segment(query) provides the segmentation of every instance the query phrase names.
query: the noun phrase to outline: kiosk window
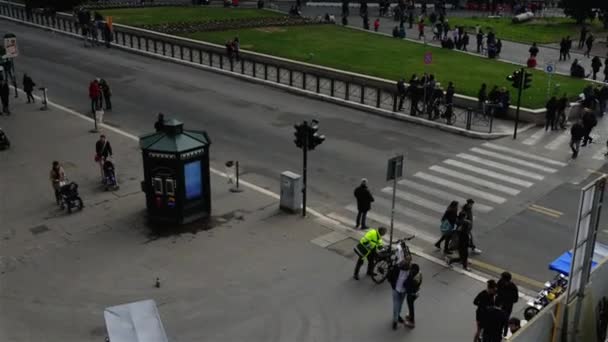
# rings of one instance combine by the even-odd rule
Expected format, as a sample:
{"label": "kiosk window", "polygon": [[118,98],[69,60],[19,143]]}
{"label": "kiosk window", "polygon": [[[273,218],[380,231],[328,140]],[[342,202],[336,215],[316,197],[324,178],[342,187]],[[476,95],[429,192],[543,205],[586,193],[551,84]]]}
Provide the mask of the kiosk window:
{"label": "kiosk window", "polygon": [[171,179],[167,179],[165,182],[166,195],[173,196],[175,195],[175,180]]}
{"label": "kiosk window", "polygon": [[185,181],[186,199],[190,200],[195,199],[201,197],[202,193],[202,184],[201,165],[201,161],[192,161],[194,162],[186,163],[184,169]]}
{"label": "kiosk window", "polygon": [[162,179],[157,177],[154,177],[153,180],[153,186],[155,194],[160,195],[164,194],[163,193],[163,188]]}

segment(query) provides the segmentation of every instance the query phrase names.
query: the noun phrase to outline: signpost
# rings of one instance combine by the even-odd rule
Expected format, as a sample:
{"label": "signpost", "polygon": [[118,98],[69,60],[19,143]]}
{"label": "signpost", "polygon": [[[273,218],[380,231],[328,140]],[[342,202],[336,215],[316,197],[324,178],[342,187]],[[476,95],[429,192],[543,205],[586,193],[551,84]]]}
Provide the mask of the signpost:
{"label": "signpost", "polygon": [[[603,175],[583,188],[581,193],[573,251],[571,267],[569,275],[569,282],[567,290],[567,298],[564,316],[564,326],[562,332],[565,341],[576,341],[581,313],[584,291],[589,281],[595,244],[599,227],[600,215],[602,209],[604,192],[606,184],[607,176]],[[568,309],[575,301],[572,330],[569,331]]]}
{"label": "signpost", "polygon": [[2,59],[7,61],[2,63],[5,65],[7,80],[10,74],[12,81],[13,85],[15,89],[15,98],[18,98],[18,93],[16,79],[16,75],[14,59],[19,55],[16,36],[12,33],[8,33],[4,35],[4,45],[5,53],[2,57]]}
{"label": "signpost", "polygon": [[394,216],[395,208],[395,203],[397,180],[400,179],[403,175],[404,159],[404,155],[398,155],[388,160],[387,173],[387,181],[393,181],[393,187],[392,200],[391,211],[390,228],[389,249],[391,248],[393,239]]}
{"label": "signpost", "polygon": [[424,106],[423,106],[425,114],[427,114],[428,110],[427,105],[428,101],[427,100],[427,86],[429,79],[427,68],[428,65],[432,64],[433,59],[431,51],[426,51],[424,55],[424,61],[425,69],[424,67],[425,73],[424,84],[422,84],[423,88],[423,96]]}
{"label": "signpost", "polygon": [[546,71],[544,72],[548,74],[547,94],[547,100],[550,98],[551,94],[551,85],[552,77],[555,72],[555,63],[552,61],[551,61],[546,64],[544,70]]}

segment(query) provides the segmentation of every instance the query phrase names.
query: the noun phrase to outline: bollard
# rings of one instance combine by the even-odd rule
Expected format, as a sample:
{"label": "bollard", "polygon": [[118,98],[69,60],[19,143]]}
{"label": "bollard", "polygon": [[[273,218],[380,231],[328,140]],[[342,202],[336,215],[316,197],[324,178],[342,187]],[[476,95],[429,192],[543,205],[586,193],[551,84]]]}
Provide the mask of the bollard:
{"label": "bollard", "polygon": [[[244,190],[239,187],[239,162],[237,161],[229,161],[224,165],[228,168],[231,168],[233,165],[235,168],[235,186],[231,188],[230,187],[230,192],[238,193],[243,191]],[[231,179],[229,177],[229,183],[231,183]]]}
{"label": "bollard", "polygon": [[41,90],[43,94],[42,100],[42,104],[43,106],[39,109],[43,111],[49,110],[48,109],[48,101],[47,88],[43,87],[42,87],[38,89]]}
{"label": "bollard", "polygon": [[470,108],[467,108],[466,126],[466,129],[469,130],[471,129],[472,114],[473,112],[472,108],[469,107]]}

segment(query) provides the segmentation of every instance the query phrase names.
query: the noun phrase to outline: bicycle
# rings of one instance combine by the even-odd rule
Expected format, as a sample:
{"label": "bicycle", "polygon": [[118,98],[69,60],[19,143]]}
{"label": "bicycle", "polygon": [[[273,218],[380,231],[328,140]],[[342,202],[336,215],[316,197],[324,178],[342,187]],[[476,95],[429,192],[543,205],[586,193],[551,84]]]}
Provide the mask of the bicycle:
{"label": "bicycle", "polygon": [[[371,277],[373,281],[377,284],[381,284],[386,278],[388,274],[389,269],[394,266],[397,262],[398,258],[397,253],[397,248],[393,248],[390,245],[385,247],[380,248],[377,253],[376,262],[373,269],[373,273]],[[404,257],[407,260],[412,260],[412,255],[410,250],[406,243],[406,242],[411,240],[415,238],[415,234],[413,236],[397,240],[391,244],[395,245],[400,244],[403,251]]]}

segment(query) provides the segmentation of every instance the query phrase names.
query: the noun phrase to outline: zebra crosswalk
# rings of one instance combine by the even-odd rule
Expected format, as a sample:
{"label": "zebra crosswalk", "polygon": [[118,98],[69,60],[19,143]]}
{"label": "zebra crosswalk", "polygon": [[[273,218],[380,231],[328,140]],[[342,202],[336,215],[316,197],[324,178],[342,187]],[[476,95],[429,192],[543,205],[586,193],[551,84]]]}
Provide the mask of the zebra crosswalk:
{"label": "zebra crosswalk", "polygon": [[[395,228],[406,233],[422,232],[422,238],[431,241],[439,235],[439,221],[448,204],[454,200],[463,205],[469,197],[475,200],[475,211],[477,216],[490,214],[498,205],[504,204],[527,191],[533,191],[534,186],[567,165],[566,162],[492,143],[487,142],[450,157],[438,163],[398,181],[395,191]],[[375,200],[372,211],[368,212],[368,218],[380,224],[386,225],[390,224],[391,202],[393,191],[392,185],[374,192]],[[346,224],[353,225],[355,221],[344,217],[354,217],[357,212],[356,203],[351,203],[344,208],[350,215],[335,213],[329,215]]]}
{"label": "zebra crosswalk", "polygon": [[[556,132],[554,131],[545,131],[543,127],[539,127],[531,134],[528,137],[521,141],[522,144],[528,146],[538,146],[550,151],[563,151],[569,154],[570,130],[565,130]],[[596,128],[594,132],[590,136],[597,144],[590,145],[594,151],[590,159],[599,160],[606,160],[605,154],[606,152],[605,141],[598,132]]]}

